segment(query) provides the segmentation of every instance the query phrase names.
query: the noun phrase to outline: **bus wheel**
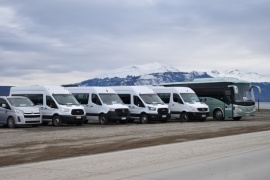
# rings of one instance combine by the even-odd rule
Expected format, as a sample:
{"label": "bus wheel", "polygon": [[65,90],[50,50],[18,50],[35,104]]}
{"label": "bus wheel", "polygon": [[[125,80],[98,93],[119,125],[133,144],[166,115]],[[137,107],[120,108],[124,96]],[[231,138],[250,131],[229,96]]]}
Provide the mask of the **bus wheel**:
{"label": "bus wheel", "polygon": [[184,113],[181,113],[180,118],[181,122],[185,122],[189,121],[189,117],[187,113],[186,112],[182,112]]}
{"label": "bus wheel", "polygon": [[237,121],[241,119],[241,117],[232,117],[234,118],[232,119]]}
{"label": "bus wheel", "polygon": [[16,126],[15,122],[13,117],[9,117],[7,120],[7,126],[10,128],[15,128]]}
{"label": "bus wheel", "polygon": [[142,114],[140,117],[140,123],[143,124],[147,124],[149,122],[148,118],[146,114]]}
{"label": "bus wheel", "polygon": [[219,120],[224,120],[223,112],[219,109],[218,109],[214,111],[214,119]]}
{"label": "bus wheel", "polygon": [[104,125],[108,124],[108,120],[105,114],[101,114],[99,117],[99,120],[102,125]]}
{"label": "bus wheel", "polygon": [[60,116],[54,116],[52,120],[52,125],[55,126],[61,126],[62,124],[62,122]]}

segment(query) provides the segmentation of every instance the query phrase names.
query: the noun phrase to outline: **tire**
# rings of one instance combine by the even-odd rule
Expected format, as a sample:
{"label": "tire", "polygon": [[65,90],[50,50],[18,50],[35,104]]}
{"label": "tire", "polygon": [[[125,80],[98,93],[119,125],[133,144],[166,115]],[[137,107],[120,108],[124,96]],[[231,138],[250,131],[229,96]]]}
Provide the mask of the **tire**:
{"label": "tire", "polygon": [[108,120],[106,115],[105,114],[101,114],[99,117],[100,124],[104,125],[108,124]]}
{"label": "tire", "polygon": [[9,117],[7,120],[7,127],[12,128],[16,128],[16,126],[15,121],[13,117]]}
{"label": "tire", "polygon": [[180,119],[181,122],[185,122],[189,121],[189,117],[187,113],[185,112],[183,112],[182,114],[181,112]]}
{"label": "tire", "polygon": [[161,122],[163,123],[167,123],[169,121],[166,119],[162,119]]}
{"label": "tire", "polygon": [[52,120],[52,125],[55,126],[61,126],[62,124],[61,117],[59,116],[54,116]]}
{"label": "tire", "polygon": [[239,121],[242,117],[233,117],[233,120]]}
{"label": "tire", "polygon": [[224,120],[223,112],[219,109],[218,109],[214,111],[214,119],[219,121]]}
{"label": "tire", "polygon": [[88,120],[86,120],[85,119],[84,124],[88,124]]}
{"label": "tire", "polygon": [[140,117],[140,122],[141,124],[145,124],[149,123],[149,120],[146,114],[142,114]]}

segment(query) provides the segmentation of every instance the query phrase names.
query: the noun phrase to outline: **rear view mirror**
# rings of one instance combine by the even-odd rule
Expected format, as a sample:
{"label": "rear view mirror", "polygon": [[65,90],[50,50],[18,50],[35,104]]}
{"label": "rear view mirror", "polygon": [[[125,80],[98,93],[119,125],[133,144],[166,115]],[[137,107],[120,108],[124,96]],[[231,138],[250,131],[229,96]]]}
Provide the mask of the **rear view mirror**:
{"label": "rear view mirror", "polygon": [[6,108],[7,107],[6,104],[2,104],[2,108]]}

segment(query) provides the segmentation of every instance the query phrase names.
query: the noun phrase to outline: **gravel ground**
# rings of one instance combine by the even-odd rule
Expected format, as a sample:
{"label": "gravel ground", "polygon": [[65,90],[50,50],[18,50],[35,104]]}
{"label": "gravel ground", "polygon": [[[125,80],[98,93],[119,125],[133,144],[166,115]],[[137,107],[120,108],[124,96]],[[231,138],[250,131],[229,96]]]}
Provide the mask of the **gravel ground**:
{"label": "gravel ground", "polygon": [[173,143],[199,139],[215,137],[261,131],[270,130],[270,111],[258,112],[255,117],[246,117],[239,121],[234,121],[230,120],[224,121],[214,121],[208,118],[206,122],[192,122],[182,123],[175,121],[171,121],[167,123],[155,123],[147,124],[131,123],[123,125],[119,124],[102,125],[90,123],[82,126],[66,125],[60,127],[46,126],[41,126],[36,128],[28,127],[23,127],[11,129],[0,127],[0,135],[1,139],[0,148],[0,166],[14,165],[14,164],[34,162],[46,160],[77,156],[100,153],[128,149],[155,145]]}

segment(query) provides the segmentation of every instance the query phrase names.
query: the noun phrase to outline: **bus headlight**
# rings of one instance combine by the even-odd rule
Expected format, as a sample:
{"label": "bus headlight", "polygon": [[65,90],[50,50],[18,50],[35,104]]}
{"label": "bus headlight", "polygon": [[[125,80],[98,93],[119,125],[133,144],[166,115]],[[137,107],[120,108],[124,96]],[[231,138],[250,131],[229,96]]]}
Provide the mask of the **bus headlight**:
{"label": "bus headlight", "polygon": [[156,111],[156,108],[152,107],[147,106],[149,107],[147,108],[151,111]]}
{"label": "bus headlight", "polygon": [[236,109],[235,107],[236,112],[241,113],[243,111],[241,109],[236,107]]}

